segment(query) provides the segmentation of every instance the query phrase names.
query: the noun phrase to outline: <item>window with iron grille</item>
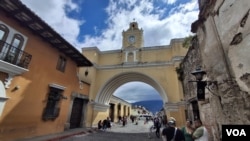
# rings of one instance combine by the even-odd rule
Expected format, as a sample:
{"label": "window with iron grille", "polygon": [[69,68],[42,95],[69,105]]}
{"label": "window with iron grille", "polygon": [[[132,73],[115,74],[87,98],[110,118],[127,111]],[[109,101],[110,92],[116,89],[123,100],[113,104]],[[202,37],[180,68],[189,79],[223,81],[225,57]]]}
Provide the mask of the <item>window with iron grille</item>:
{"label": "window with iron grille", "polygon": [[61,56],[59,56],[59,57],[56,69],[62,72],[66,71],[65,70],[66,65],[66,61],[67,61],[65,57]]}
{"label": "window with iron grille", "polygon": [[52,120],[56,119],[59,115],[60,109],[59,104],[62,98],[62,94],[63,90],[51,87],[50,86],[50,90],[49,92],[46,106],[44,110],[43,116],[43,120]]}

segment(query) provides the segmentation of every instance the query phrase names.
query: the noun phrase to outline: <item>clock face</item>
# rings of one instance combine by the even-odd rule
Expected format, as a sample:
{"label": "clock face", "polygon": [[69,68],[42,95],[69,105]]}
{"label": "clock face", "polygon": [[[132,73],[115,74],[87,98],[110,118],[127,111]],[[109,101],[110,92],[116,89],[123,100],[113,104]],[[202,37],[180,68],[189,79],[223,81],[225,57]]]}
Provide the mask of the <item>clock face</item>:
{"label": "clock face", "polygon": [[135,41],[135,36],[129,36],[129,39],[128,39],[130,43],[134,43]]}

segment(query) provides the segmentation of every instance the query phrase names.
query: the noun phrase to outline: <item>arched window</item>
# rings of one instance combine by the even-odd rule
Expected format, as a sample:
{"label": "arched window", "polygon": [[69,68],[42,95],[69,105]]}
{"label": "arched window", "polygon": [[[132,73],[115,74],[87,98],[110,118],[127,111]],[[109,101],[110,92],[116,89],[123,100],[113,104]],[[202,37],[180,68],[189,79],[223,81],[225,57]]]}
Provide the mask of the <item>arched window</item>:
{"label": "arched window", "polygon": [[1,52],[4,46],[4,44],[8,36],[9,32],[9,30],[5,25],[1,24],[0,25],[0,52]]}
{"label": "arched window", "polygon": [[18,49],[21,49],[23,45],[24,41],[24,38],[19,34],[14,34],[11,44],[13,46]]}
{"label": "arched window", "polygon": [[7,61],[11,63],[15,63],[20,56],[20,51],[24,43],[24,38],[19,34],[14,34],[13,38],[11,42],[11,45],[8,50],[7,55]]}

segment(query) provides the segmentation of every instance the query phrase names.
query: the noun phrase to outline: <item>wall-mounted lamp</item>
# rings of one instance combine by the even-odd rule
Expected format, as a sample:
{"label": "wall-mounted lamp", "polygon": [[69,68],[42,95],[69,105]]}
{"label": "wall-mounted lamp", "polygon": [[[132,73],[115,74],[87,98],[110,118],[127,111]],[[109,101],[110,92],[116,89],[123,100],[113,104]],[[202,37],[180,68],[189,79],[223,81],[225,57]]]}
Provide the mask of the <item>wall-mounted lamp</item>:
{"label": "wall-mounted lamp", "polygon": [[211,91],[212,90],[208,87],[205,86],[215,85],[217,88],[217,81],[202,81],[204,75],[206,75],[206,72],[205,71],[200,68],[202,67],[199,67],[194,71],[190,73],[196,77],[196,81],[188,81],[191,82],[196,82],[197,84],[197,100],[200,101],[204,101],[205,99],[205,88],[206,88],[213,94]]}

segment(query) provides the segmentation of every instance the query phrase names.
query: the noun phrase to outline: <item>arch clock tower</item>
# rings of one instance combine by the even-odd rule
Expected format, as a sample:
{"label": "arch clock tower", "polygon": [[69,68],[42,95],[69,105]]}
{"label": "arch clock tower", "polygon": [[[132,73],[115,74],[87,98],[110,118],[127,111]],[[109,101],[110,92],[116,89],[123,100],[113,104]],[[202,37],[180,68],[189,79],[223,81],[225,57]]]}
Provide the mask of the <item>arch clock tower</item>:
{"label": "arch clock tower", "polygon": [[122,49],[129,48],[139,48],[143,47],[144,43],[143,36],[143,30],[138,28],[138,23],[136,22],[131,22],[129,26],[129,30],[128,28],[127,30],[122,32],[123,40]]}
{"label": "arch clock tower", "polygon": [[143,31],[143,30],[138,28],[138,26],[137,22],[131,22],[128,29],[127,30],[122,32],[123,41],[122,43],[123,59],[123,63],[132,64],[130,63],[135,63],[140,61],[140,57],[139,53],[141,48],[144,46]]}

